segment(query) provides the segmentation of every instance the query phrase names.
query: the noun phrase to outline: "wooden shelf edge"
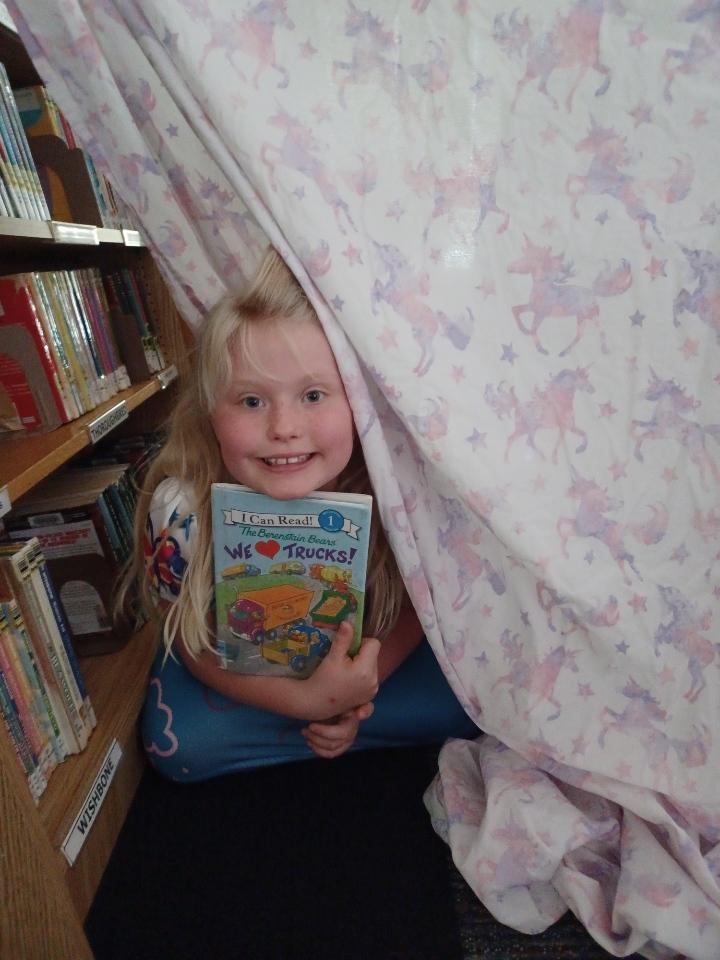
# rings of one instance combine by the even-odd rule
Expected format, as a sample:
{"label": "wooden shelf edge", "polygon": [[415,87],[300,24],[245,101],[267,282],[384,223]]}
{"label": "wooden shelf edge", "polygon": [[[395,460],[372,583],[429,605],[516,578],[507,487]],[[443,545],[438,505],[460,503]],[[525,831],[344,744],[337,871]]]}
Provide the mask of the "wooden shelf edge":
{"label": "wooden shelf edge", "polygon": [[91,444],[86,426],[123,400],[126,404],[128,411],[132,411],[162,389],[161,382],[156,376],[149,380],[126,389],[81,417],[50,432],[35,436],[4,440],[0,446],[0,488],[6,487],[8,496],[12,504],[37,484],[50,475],[74,456]]}
{"label": "wooden shelf edge", "polygon": [[122,745],[134,731],[145,696],[149,671],[155,654],[157,627],[153,624],[146,624],[118,653],[82,659],[80,665],[98,721],[84,752],[69,757],[53,771],[46,790],[40,800],[38,810],[53,848],[59,850],[70,828],[81,808],[112,742],[116,739]]}

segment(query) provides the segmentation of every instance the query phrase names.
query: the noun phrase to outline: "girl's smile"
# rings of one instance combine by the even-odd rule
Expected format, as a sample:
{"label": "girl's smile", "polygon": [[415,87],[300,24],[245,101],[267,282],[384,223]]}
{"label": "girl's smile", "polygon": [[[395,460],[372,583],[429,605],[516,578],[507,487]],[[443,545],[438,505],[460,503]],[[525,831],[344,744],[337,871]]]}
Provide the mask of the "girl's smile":
{"label": "girl's smile", "polygon": [[316,489],[331,489],[350,458],[353,446],[353,423],[350,409],[332,351],[319,324],[311,320],[288,324],[282,320],[263,322],[252,327],[247,351],[243,352],[236,343],[232,350],[232,379],[216,405],[211,418],[226,469],[235,480],[278,499],[297,499]]}

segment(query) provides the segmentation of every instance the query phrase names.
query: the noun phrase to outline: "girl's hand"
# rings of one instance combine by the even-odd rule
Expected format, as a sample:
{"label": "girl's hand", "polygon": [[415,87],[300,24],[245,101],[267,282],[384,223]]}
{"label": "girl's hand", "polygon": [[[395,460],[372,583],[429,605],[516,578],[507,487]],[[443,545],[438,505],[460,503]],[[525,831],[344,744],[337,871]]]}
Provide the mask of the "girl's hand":
{"label": "girl's hand", "polygon": [[320,757],[331,759],[339,756],[348,750],[355,741],[359,727],[360,722],[368,718],[372,715],[374,708],[373,703],[366,703],[327,721],[311,723],[301,731],[309,747]]}
{"label": "girl's hand", "polygon": [[377,692],[379,684],[377,663],[380,644],[376,638],[363,638],[359,653],[353,659],[347,654],[353,639],[353,629],[348,621],[343,621],[339,627],[329,652],[309,679],[303,682],[316,705],[314,716],[320,721],[342,715],[373,700]]}

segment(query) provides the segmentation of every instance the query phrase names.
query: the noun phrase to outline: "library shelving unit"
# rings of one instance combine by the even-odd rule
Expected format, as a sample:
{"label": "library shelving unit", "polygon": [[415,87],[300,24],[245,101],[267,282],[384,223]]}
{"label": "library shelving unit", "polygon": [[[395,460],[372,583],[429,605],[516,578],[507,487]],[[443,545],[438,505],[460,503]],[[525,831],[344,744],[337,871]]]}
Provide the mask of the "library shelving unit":
{"label": "library shelving unit", "polygon": [[[117,653],[82,659],[80,664],[98,722],[83,753],[69,757],[54,770],[38,805],[34,803],[5,727],[0,722],[0,956],[20,960],[91,960],[92,954],[82,926],[143,770],[143,760],[136,727],[156,642],[152,627],[145,627]],[[59,237],[52,223],[0,217],[0,276],[28,270],[129,266],[142,273],[156,327],[170,370],[133,386],[79,419],[43,435],[0,441],[0,514],[8,511],[22,496],[94,442],[93,425],[106,412],[123,401],[129,415],[120,428],[146,429],[163,422],[172,399],[174,374],[184,375],[189,337],[151,257],[134,231],[86,227]],[[64,839],[81,811],[111,749],[121,756],[99,812],[72,867],[61,851]],[[0,60],[6,65],[13,87],[41,82],[16,34],[0,25]],[[88,244],[87,231],[96,230],[92,244]]]}

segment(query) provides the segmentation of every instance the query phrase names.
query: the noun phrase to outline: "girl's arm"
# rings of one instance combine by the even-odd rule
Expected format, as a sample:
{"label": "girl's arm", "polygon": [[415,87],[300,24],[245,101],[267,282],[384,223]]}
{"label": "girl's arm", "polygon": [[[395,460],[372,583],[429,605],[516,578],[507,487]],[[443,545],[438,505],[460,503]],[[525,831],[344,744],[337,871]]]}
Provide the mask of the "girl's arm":
{"label": "girl's arm", "polygon": [[328,654],[309,679],[300,680],[290,677],[273,677],[246,675],[226,670],[219,666],[217,656],[206,649],[194,658],[181,638],[176,640],[175,649],[188,670],[201,682],[232,700],[301,720],[325,720],[372,700],[378,689],[378,662],[379,642],[373,638],[365,638],[357,656],[351,660],[347,652],[352,641],[352,628],[345,622],[338,631]]}
{"label": "girl's arm", "polygon": [[423,631],[414,609],[406,596],[397,621],[392,631],[382,643],[378,657],[378,678],[380,683],[384,682],[419,645],[423,637]]}

